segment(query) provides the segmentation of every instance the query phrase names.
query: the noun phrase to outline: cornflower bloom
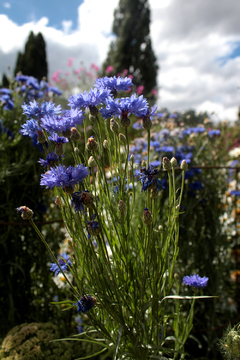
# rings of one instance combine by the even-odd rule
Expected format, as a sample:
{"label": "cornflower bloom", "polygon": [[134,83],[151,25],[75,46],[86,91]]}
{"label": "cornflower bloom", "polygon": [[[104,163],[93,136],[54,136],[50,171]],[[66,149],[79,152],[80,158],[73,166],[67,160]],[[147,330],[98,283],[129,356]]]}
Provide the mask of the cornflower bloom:
{"label": "cornflower bloom", "polygon": [[80,182],[83,182],[84,180],[89,174],[87,167],[84,167],[83,164],[72,167],[71,165],[67,168],[64,166],[60,164],[61,165],[54,167],[56,168],[52,168],[44,174],[41,175],[41,178],[40,185],[45,186],[46,186],[46,188],[52,189],[56,186],[57,187],[62,187],[62,189],[72,187],[73,190],[75,185]]}
{"label": "cornflower bloom", "polygon": [[[70,256],[65,253],[61,253],[63,254],[60,254],[60,259],[58,260],[58,264],[54,263],[50,263],[50,271],[56,272],[55,273],[56,277],[60,272],[60,271],[59,267],[60,266],[63,272],[68,271],[70,266],[72,266],[72,262],[70,260]],[[59,263],[59,266],[58,265]]]}
{"label": "cornflower bloom", "polygon": [[130,114],[134,114],[138,117],[143,117],[147,114],[148,108],[148,104],[146,99],[144,99],[142,95],[138,97],[134,94],[130,97],[123,98],[119,99],[116,99],[108,98],[105,103],[105,108],[100,110],[102,117],[106,119],[113,116],[116,116],[120,118],[127,118]]}
{"label": "cornflower bloom", "polygon": [[48,154],[45,160],[40,158],[38,162],[44,167],[53,167],[56,163],[56,161],[59,161],[59,156],[54,152],[52,153],[48,153]]}
{"label": "cornflower bloom", "polygon": [[55,115],[61,112],[61,106],[59,105],[55,107],[55,104],[51,102],[45,102],[41,104],[38,104],[35,99],[33,102],[30,102],[30,105],[26,104],[22,105],[23,110],[23,114],[27,115],[28,118],[36,117],[39,120],[46,115],[53,116],[51,115]]}
{"label": "cornflower bloom", "polygon": [[159,190],[160,190],[164,187],[159,179],[156,178],[156,176],[159,172],[159,170],[153,166],[151,165],[150,164],[147,170],[144,166],[140,170],[140,174],[136,175],[134,175],[138,177],[138,180],[136,181],[141,181],[142,183],[142,190],[140,191],[146,191],[148,188],[153,189],[151,188],[156,188]]}
{"label": "cornflower bloom", "polygon": [[192,286],[195,288],[203,288],[207,286],[207,281],[208,283],[209,278],[205,277],[201,277],[197,274],[193,274],[195,275],[185,276],[183,278],[183,282],[185,285]]}
{"label": "cornflower bloom", "polygon": [[21,125],[22,129],[20,129],[19,133],[23,135],[27,135],[31,137],[32,137],[40,131],[41,133],[42,129],[39,126],[37,120],[31,119],[29,120],[27,120],[25,124]]}
{"label": "cornflower bloom", "polygon": [[82,110],[77,110],[72,109],[67,111],[66,111],[61,115],[45,115],[41,120],[41,125],[46,131],[51,132],[66,132],[72,128],[82,124],[84,119],[84,115]]}
{"label": "cornflower bloom", "polygon": [[92,115],[96,115],[98,111],[99,110],[95,107],[101,104],[105,103],[106,99],[110,96],[110,91],[105,89],[100,89],[100,90],[91,88],[89,92],[89,94],[86,90],[84,93],[78,93],[80,94],[70,96],[69,101],[69,107],[70,105],[72,109],[78,109],[83,108],[84,110],[87,106],[88,107],[91,114]]}
{"label": "cornflower bloom", "polygon": [[95,87],[98,89],[106,89],[110,90],[113,95],[115,96],[117,92],[122,91],[128,91],[133,85],[132,80],[126,77],[125,78],[119,77],[113,76],[115,77],[107,77],[107,76],[102,78],[96,79],[94,87]]}
{"label": "cornflower bloom", "polygon": [[95,306],[97,300],[90,295],[83,295],[78,302],[73,305],[77,305],[77,312],[80,312],[85,313]]}

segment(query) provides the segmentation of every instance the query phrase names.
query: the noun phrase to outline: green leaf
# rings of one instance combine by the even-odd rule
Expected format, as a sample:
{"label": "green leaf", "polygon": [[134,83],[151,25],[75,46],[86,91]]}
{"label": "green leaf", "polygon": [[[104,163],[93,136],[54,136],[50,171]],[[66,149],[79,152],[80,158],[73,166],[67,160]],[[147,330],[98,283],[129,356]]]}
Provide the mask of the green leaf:
{"label": "green leaf", "polygon": [[123,325],[119,325],[121,326],[119,327],[116,341],[116,348],[115,348],[113,360],[116,360],[117,358],[117,354],[119,346],[121,335],[122,335]]}

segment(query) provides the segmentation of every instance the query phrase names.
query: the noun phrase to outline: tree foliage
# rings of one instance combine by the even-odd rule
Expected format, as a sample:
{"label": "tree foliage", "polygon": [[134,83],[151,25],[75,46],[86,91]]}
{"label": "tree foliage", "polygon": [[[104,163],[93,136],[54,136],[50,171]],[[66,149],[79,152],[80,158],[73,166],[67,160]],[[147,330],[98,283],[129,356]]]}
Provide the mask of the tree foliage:
{"label": "tree foliage", "polygon": [[31,32],[25,45],[25,49],[23,53],[19,52],[15,69],[14,73],[16,74],[20,71],[24,74],[26,74],[37,78],[39,82],[43,77],[47,77],[48,71],[48,67],[46,57],[46,45],[43,37],[41,33],[38,33],[36,36],[31,30]]}
{"label": "tree foliage", "polygon": [[107,66],[112,65],[114,69],[114,74],[122,73],[125,68],[134,76],[133,81],[136,86],[144,85],[144,94],[147,95],[151,90],[156,88],[157,84],[157,75],[158,67],[156,57],[152,48],[150,36],[150,12],[148,0],[120,0],[117,8],[114,13],[113,33],[117,36],[116,40],[112,42],[106,59],[103,65],[103,70],[105,70]]}

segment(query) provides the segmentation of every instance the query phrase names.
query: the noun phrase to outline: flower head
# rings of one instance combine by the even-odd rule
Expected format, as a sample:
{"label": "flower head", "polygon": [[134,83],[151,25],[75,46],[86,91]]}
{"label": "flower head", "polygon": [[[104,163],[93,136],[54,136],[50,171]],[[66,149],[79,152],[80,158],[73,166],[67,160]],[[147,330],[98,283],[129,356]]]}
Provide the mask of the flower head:
{"label": "flower head", "polygon": [[88,235],[88,239],[91,239],[91,235],[94,236],[100,235],[99,234],[100,230],[100,226],[98,222],[96,220],[95,222],[96,214],[93,214],[93,215],[90,221],[87,221],[87,227]]}
{"label": "flower head", "polygon": [[67,168],[64,166],[60,164],[60,165],[54,168],[52,168],[44,174],[41,175],[41,178],[40,185],[45,186],[50,189],[51,189],[56,186],[57,187],[67,188],[71,186],[74,190],[74,186],[78,183],[83,181],[89,173],[86,166],[84,168],[83,164],[72,167],[71,165]]}
{"label": "flower head", "polygon": [[48,153],[48,154],[45,160],[40,158],[38,162],[44,167],[53,167],[55,165],[56,161],[59,161],[59,156],[54,152],[52,153]]}
{"label": "flower head", "polygon": [[71,207],[73,205],[76,212],[82,211],[85,212],[84,208],[83,204],[84,205],[89,208],[90,207],[92,206],[94,200],[94,196],[87,190],[84,191],[74,192],[72,195]]}
{"label": "flower head", "polygon": [[149,188],[156,188],[160,190],[164,187],[159,179],[156,178],[157,173],[158,175],[159,170],[153,166],[151,165],[149,165],[148,169],[144,167],[143,166],[140,170],[140,174],[137,175],[138,179],[137,181],[141,181],[142,183],[142,191],[146,191]]}
{"label": "flower head", "polygon": [[33,214],[34,214],[32,210],[25,206],[20,206],[22,207],[16,208],[17,212],[20,212],[21,213],[21,217],[25,220],[28,220],[32,218]]}
{"label": "flower head", "polygon": [[84,115],[82,110],[77,110],[72,109],[64,112],[63,111],[63,115],[45,115],[41,120],[41,126],[46,130],[50,132],[65,132],[73,127],[75,127],[82,124],[84,119]]}
{"label": "flower head", "polygon": [[110,90],[113,94],[117,91],[128,91],[133,85],[132,80],[126,77],[125,78],[119,77],[113,76],[115,77],[107,77],[107,76],[102,78],[96,79],[95,85],[94,86],[98,89],[106,89]]}
{"label": "flower head", "polygon": [[[56,277],[60,272],[60,271],[59,267],[60,266],[63,272],[68,271],[70,266],[72,266],[72,262],[70,260],[70,256],[65,253],[61,253],[63,254],[60,254],[60,257],[58,261],[58,264],[54,263],[51,263],[50,266],[50,271],[56,272],[55,273]],[[58,265],[59,263],[59,266]]]}
{"label": "flower head", "polygon": [[110,91],[105,89],[101,89],[99,90],[95,88],[96,89],[90,89],[89,94],[86,90],[84,93],[78,93],[80,94],[70,96],[69,101],[69,107],[70,105],[72,109],[77,109],[89,107],[89,108],[98,106],[99,105],[105,102],[106,100],[110,95]]}
{"label": "flower head", "polygon": [[73,305],[77,305],[77,312],[80,312],[85,313],[95,306],[97,300],[90,295],[83,295],[78,302]]}
{"label": "flower head", "polygon": [[183,278],[183,282],[185,285],[192,286],[195,288],[202,288],[207,286],[207,281],[208,283],[209,278],[205,277],[201,277],[197,274],[193,274],[195,275],[185,276]]}
{"label": "flower head", "polygon": [[61,106],[59,105],[55,107],[55,104],[51,102],[43,102],[42,104],[38,104],[34,99],[33,102],[30,102],[30,105],[26,104],[22,105],[23,111],[24,114],[27,115],[28,118],[35,117],[39,120],[40,119],[46,115],[50,116],[53,115],[59,114],[61,110]]}

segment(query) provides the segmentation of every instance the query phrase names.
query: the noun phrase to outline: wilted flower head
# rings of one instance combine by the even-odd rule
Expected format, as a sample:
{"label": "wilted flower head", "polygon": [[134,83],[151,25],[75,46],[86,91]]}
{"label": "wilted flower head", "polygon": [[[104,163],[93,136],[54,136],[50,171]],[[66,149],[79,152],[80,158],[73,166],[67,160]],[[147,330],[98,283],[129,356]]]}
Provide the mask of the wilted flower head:
{"label": "wilted flower head", "polygon": [[142,185],[142,191],[146,191],[149,188],[156,188],[160,190],[163,188],[164,188],[160,180],[156,178],[156,176],[159,172],[159,170],[153,166],[151,165],[149,165],[148,169],[144,167],[143,166],[140,170],[140,173],[135,176],[139,177],[137,181],[141,181]]}
{"label": "wilted flower head", "polygon": [[202,288],[207,286],[207,281],[208,283],[209,278],[205,277],[201,277],[197,274],[193,274],[195,275],[185,276],[183,278],[183,282],[185,285],[192,286],[195,288]]}
{"label": "wilted flower head", "polygon": [[58,261],[59,266],[55,263],[51,263],[50,266],[50,271],[56,272],[55,273],[56,277],[60,272],[59,265],[64,273],[66,271],[72,266],[72,262],[70,260],[70,256],[65,253],[61,253],[63,254],[60,254],[60,257]]}
{"label": "wilted flower head", "polygon": [[143,222],[147,225],[151,225],[151,224],[153,220],[152,214],[151,213],[148,208],[145,208],[143,212]]}
{"label": "wilted flower head", "polygon": [[84,205],[89,208],[93,205],[94,197],[88,190],[84,190],[86,191],[73,192],[72,197],[71,206],[73,206],[76,212],[83,211],[85,212],[83,205]]}
{"label": "wilted flower head", "polygon": [[83,295],[78,302],[73,305],[77,305],[77,312],[80,312],[85,313],[95,306],[96,304],[96,299],[94,298],[90,295]]}
{"label": "wilted flower head", "polygon": [[90,221],[87,221],[87,225],[88,237],[90,239],[92,234],[92,236],[95,236],[99,235],[100,230],[100,226],[98,222],[96,220],[95,222],[96,214],[93,214],[93,215]]}
{"label": "wilted flower head", "polygon": [[16,208],[17,212],[20,212],[21,213],[21,217],[25,220],[28,220],[32,218],[33,214],[34,214],[32,210],[25,206],[20,206],[22,207]]}

